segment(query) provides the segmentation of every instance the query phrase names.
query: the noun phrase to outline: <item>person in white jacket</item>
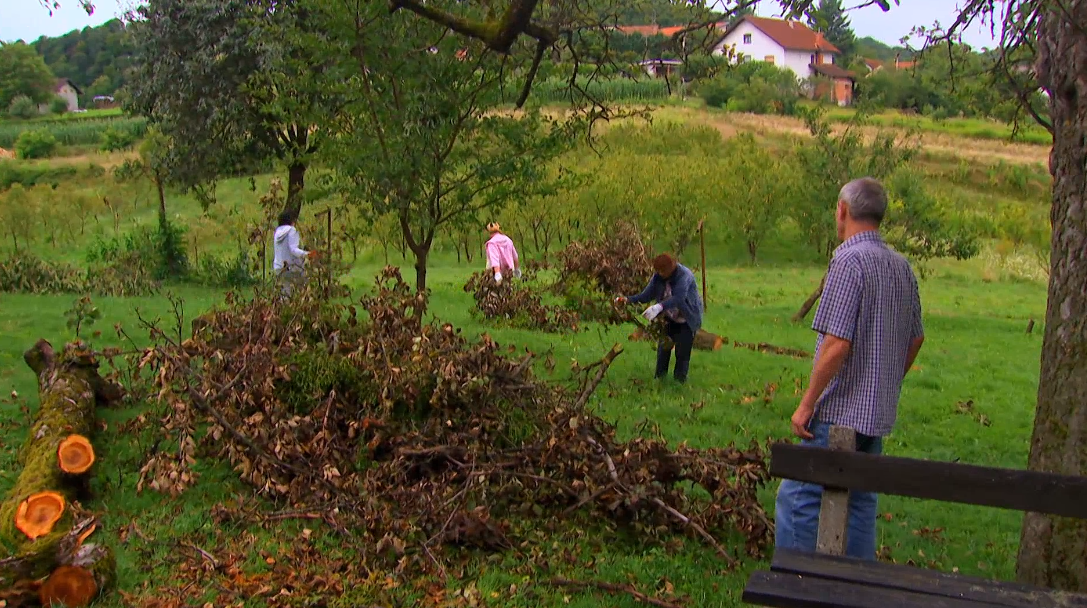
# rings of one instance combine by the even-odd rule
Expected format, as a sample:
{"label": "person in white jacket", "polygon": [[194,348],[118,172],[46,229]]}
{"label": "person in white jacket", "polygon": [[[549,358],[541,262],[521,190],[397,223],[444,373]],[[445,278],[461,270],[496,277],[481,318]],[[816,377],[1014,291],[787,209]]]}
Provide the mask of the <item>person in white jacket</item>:
{"label": "person in white jacket", "polygon": [[273,270],[277,278],[281,282],[283,294],[288,296],[296,285],[300,285],[304,277],[305,264],[308,258],[315,257],[317,252],[303,250],[300,246],[300,234],[295,226],[298,216],[298,211],[294,209],[286,209],[279,215],[277,228],[274,234],[274,253]]}

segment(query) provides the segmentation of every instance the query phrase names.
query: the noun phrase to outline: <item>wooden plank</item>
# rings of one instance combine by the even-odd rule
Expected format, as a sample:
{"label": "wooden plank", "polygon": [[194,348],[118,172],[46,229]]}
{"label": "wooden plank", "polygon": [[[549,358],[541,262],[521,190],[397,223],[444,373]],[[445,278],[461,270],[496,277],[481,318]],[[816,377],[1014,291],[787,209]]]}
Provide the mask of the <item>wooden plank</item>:
{"label": "wooden plank", "polygon": [[1087,608],[1087,595],[1058,592],[1022,584],[947,573],[923,568],[783,549],[777,549],[774,554],[771,567],[772,571],[886,588],[989,603],[1012,608]]}
{"label": "wooden plank", "polygon": [[770,474],[775,477],[793,479],[835,488],[842,488],[972,505],[987,506],[1087,519],[1087,477],[977,466],[973,465],[853,452],[841,452],[822,448],[780,443],[772,446]]}
{"label": "wooden plank", "polygon": [[780,608],[1007,608],[1001,605],[877,587],[868,587],[863,585],[780,572],[757,571],[751,575],[742,595],[742,601],[749,604]]}
{"label": "wooden plank", "polygon": [[[849,491],[826,487],[822,493],[817,540],[817,552],[831,555],[845,555],[847,543],[848,505]],[[856,432],[847,427],[835,425],[830,428],[828,445],[831,450],[851,452],[856,450]]]}

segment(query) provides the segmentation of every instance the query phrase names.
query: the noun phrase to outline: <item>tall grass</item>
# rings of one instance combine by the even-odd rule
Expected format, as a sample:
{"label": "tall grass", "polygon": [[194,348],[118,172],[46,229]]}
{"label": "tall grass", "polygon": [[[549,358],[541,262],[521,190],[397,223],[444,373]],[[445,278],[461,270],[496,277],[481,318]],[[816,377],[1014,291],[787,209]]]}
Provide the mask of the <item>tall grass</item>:
{"label": "tall grass", "polygon": [[[663,79],[651,78],[636,80],[625,78],[595,79],[579,78],[577,85],[589,95],[601,101],[614,102],[631,101],[638,102],[664,100],[669,97],[668,85]],[[529,100],[538,104],[561,103],[569,100],[571,94],[580,95],[579,91],[572,91],[568,79],[551,78],[534,83]],[[672,82],[672,92],[677,93],[681,90],[679,82]]]}
{"label": "tall grass", "polygon": [[[1011,124],[980,118],[958,118],[936,119],[926,116],[906,115],[896,111],[886,111],[869,117],[869,121],[876,125],[903,128],[916,128],[922,131],[942,133],[977,139],[1004,140],[1039,145],[1052,145],[1052,135],[1042,127],[1032,124],[1025,124],[1016,132]],[[851,118],[854,112],[850,109],[836,108],[828,112],[828,117],[834,121],[845,122]]]}
{"label": "tall grass", "polygon": [[11,149],[22,132],[33,130],[43,130],[52,134],[60,144],[65,146],[88,145],[98,145],[101,141],[101,136],[108,128],[128,133],[137,138],[143,137],[146,131],[147,121],[142,117],[119,117],[117,118],[96,118],[79,120],[0,122],[0,147]]}

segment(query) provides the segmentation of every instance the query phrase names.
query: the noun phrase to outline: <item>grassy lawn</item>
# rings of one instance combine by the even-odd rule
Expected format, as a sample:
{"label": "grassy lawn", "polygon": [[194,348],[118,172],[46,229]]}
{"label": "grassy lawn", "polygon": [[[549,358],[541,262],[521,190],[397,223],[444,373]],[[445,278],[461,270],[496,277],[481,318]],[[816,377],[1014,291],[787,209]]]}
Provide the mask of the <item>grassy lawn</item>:
{"label": "grassy lawn", "polygon": [[[927,339],[914,370],[905,381],[896,429],[884,444],[886,454],[1014,468],[1025,468],[1036,397],[1042,326],[1026,335],[1028,319],[1044,320],[1047,288],[1041,278],[1008,272],[990,250],[970,262],[935,262],[920,286]],[[472,316],[473,299],[461,286],[479,264],[460,264],[447,252],[431,259],[432,314],[474,336],[486,332],[502,343],[555,354],[555,371],[538,368],[538,374],[561,381],[569,377],[569,361],[595,361],[617,341],[626,346],[590,403],[604,419],[617,423],[622,437],[656,430],[671,443],[705,447],[789,437],[789,423],[812,362],[726,346],[718,352],[694,351],[688,385],[653,384],[654,349],[644,342],[627,342],[628,328],[592,327],[576,335],[553,335],[495,326]],[[306,564],[290,551],[304,528],[312,529],[312,543],[325,555],[356,555],[319,522],[286,521],[270,526],[216,523],[211,514],[214,505],[253,495],[229,467],[201,457],[197,484],[177,498],[136,489],[140,468],[151,451],[157,420],[140,418],[143,407],[100,410],[103,427],[97,440],[100,466],[92,483],[96,498],[85,506],[103,514],[103,530],[95,534],[116,548],[120,591],[148,598],[160,587],[168,589],[195,559],[189,546],[204,548],[223,562],[235,559],[248,575],[270,570],[269,559],[301,568]],[[748,572],[766,564],[748,560],[739,571],[726,572],[720,559],[697,539],[682,538],[662,547],[584,524],[530,533],[516,550],[492,556],[466,552],[447,586],[463,600],[476,593],[480,605],[539,606],[642,606],[631,599],[530,585],[554,576],[636,584],[645,592],[689,596],[694,606],[737,606]],[[811,351],[815,343],[809,320],[799,325],[788,320],[819,280],[822,267],[794,261],[811,258],[783,232],[760,249],[760,266],[747,263],[741,247],[713,244],[708,250],[706,329],[738,342],[764,342]],[[1002,579],[1013,578],[1021,513],[881,496],[878,534],[885,556],[896,561]],[[30,414],[37,405],[35,378],[22,361],[22,352],[42,337],[58,346],[73,337],[63,314],[77,297],[0,293],[0,398],[16,390],[19,400],[0,403],[0,492],[6,492],[20,471],[15,456],[23,443]],[[140,298],[93,298],[104,315],[90,330],[101,330],[96,346],[123,345],[113,328],[120,323],[138,343],[146,339],[136,316],[173,318],[165,295]],[[226,226],[236,214],[251,213],[269,178],[261,177],[252,192],[246,179],[221,183],[212,222]],[[123,190],[104,181],[86,185],[134,202],[124,215],[120,232],[154,221],[154,203],[148,190]],[[114,234],[108,214],[82,238],[59,248],[38,244],[33,252],[45,258],[80,263],[96,238]],[[185,322],[222,300],[225,291],[177,285],[168,291],[184,299]],[[346,279],[357,299],[381,267],[381,250],[365,250]],[[189,197],[171,196],[169,214],[193,230],[201,220],[200,208]],[[997,206],[1040,205],[1033,197],[975,198],[964,184],[962,194],[981,214]],[[329,606],[370,605],[367,588],[352,588],[324,599]],[[762,491],[763,506],[772,514],[776,481]],[[114,592],[97,604],[111,608],[130,605]],[[394,254],[391,261],[412,277],[411,261]],[[224,605],[210,585],[199,601]],[[225,236],[210,248],[233,248]],[[375,585],[396,573],[374,573]],[[246,605],[268,605],[255,596]]]}
{"label": "grassy lawn", "polygon": [[[1014,131],[1013,125],[993,120],[981,118],[953,118],[939,119],[918,115],[908,115],[896,110],[886,110],[868,117],[872,123],[882,126],[905,128],[916,128],[924,131],[941,133],[976,139],[1002,140],[1049,146],[1053,143],[1051,134],[1027,118],[1018,133]],[[854,110],[846,108],[831,108],[827,114],[831,119],[843,122],[847,121],[855,114]]]}

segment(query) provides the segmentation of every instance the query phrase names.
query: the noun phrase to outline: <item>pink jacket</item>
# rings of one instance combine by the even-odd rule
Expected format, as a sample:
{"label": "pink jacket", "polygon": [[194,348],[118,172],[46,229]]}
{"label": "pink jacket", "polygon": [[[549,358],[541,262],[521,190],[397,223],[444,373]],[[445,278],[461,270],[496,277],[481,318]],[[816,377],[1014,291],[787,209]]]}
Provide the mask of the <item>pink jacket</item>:
{"label": "pink jacket", "polygon": [[486,244],[487,268],[491,269],[498,267],[502,273],[511,271],[518,267],[519,257],[512,240],[507,236],[497,232]]}

